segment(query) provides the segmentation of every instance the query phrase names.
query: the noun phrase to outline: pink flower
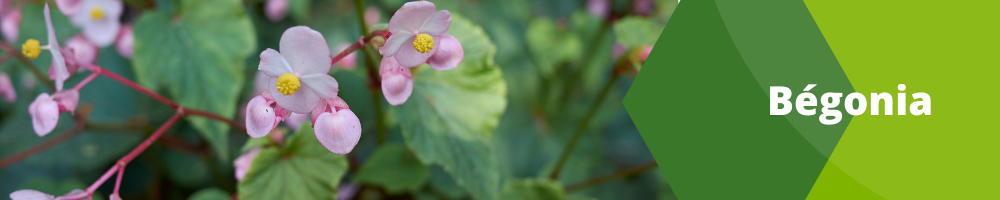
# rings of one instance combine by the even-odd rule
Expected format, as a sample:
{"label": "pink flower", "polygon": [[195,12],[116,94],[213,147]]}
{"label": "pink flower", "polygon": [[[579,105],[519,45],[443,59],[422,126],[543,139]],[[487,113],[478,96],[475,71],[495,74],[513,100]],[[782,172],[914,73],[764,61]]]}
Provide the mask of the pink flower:
{"label": "pink flower", "polygon": [[238,181],[242,181],[242,180],[248,172],[254,159],[260,152],[260,148],[255,148],[239,156],[235,161],[234,159],[235,176]]}
{"label": "pink flower", "polygon": [[121,30],[117,39],[116,44],[116,49],[119,53],[123,57],[131,59],[134,53],[133,49],[134,37],[132,27],[131,25],[124,25]]}
{"label": "pink flower", "polygon": [[289,116],[290,112],[280,106],[273,107],[276,103],[269,92],[265,92],[260,95],[251,99],[246,108],[246,126],[248,135],[254,138],[259,138],[265,136],[275,128],[280,121],[282,121]]}
{"label": "pink flower", "polygon": [[595,16],[603,18],[607,16],[609,14],[611,7],[610,2],[607,0],[590,0],[587,2],[587,6],[588,12]]}
{"label": "pink flower", "polygon": [[313,122],[315,129],[315,134],[319,142],[330,151],[337,154],[347,154],[351,152],[358,142],[362,131],[360,122],[356,114],[351,111],[346,103],[340,97],[330,99],[325,99],[325,103],[315,109],[312,114]]}
{"label": "pink flower", "polygon": [[101,47],[108,46],[114,42],[121,27],[119,20],[123,10],[123,2],[115,0],[84,0],[82,3],[83,12],[70,16],[73,24],[83,29],[83,35],[89,40]]}
{"label": "pink flower", "polygon": [[16,91],[12,82],[10,78],[6,73],[0,72],[0,96],[2,96],[5,101],[12,103],[17,100],[16,99]]}
{"label": "pink flower", "polygon": [[464,51],[459,41],[453,36],[448,34],[444,34],[440,37],[442,38],[440,49],[436,52],[428,59],[427,63],[433,68],[440,71],[451,70],[458,66],[464,58]]}
{"label": "pink flower", "polygon": [[29,106],[29,114],[31,115],[33,128],[36,133],[41,137],[43,137],[52,131],[58,123],[59,113],[69,111],[72,115],[74,112],[79,100],[79,93],[75,90],[66,90],[50,95],[46,93],[40,94]]}
{"label": "pink flower", "polygon": [[259,71],[255,73],[254,81],[254,85],[252,89],[252,94],[260,94],[266,91],[268,91],[268,84],[271,78],[263,74],[263,72]]}
{"label": "pink flower", "polygon": [[452,21],[449,11],[445,10],[435,12],[436,8],[434,4],[426,1],[415,1],[405,3],[393,16],[390,20],[388,25],[388,29],[392,34],[386,41],[384,46],[379,49],[381,54],[386,57],[394,56],[398,63],[405,67],[414,67],[426,63],[429,58],[441,47],[442,38],[441,37],[449,28]]}
{"label": "pink flower", "polygon": [[70,192],[62,196],[57,197],[44,193],[34,190],[24,189],[13,192],[9,195],[11,199],[16,200],[76,200],[91,199],[91,194],[87,193],[82,190],[77,189]]}
{"label": "pink flower", "polygon": [[273,22],[277,22],[282,20],[286,17],[288,10],[289,4],[289,0],[267,0],[264,8],[265,14],[268,19]]}
{"label": "pink flower", "polygon": [[56,4],[60,10],[64,15],[70,16],[78,14],[79,12],[83,10],[84,0],[56,0]]}
{"label": "pink flower", "polygon": [[[73,60],[74,64],[93,64],[96,60],[98,56],[99,51],[99,47],[95,44],[88,40],[82,35],[76,35],[68,40],[65,47],[63,47],[64,50],[62,51],[66,57],[66,60]],[[71,66],[67,65],[67,69],[72,68],[79,68],[79,66]],[[70,73],[75,72],[75,70],[70,70],[69,69]],[[67,64],[71,64],[68,61]]]}
{"label": "pink flower", "polygon": [[[51,20],[50,13],[47,3],[44,8],[44,15],[46,23],[48,44],[43,49],[47,48],[52,55],[52,65],[50,68],[50,78],[54,80],[56,84],[56,90],[61,92],[65,80],[69,78],[71,74],[66,65],[66,60],[58,43]],[[33,42],[34,39],[29,39],[25,46]],[[34,44],[37,45],[37,41],[34,41]],[[39,46],[29,47],[30,48],[34,48]]]}
{"label": "pink flower", "polygon": [[392,56],[383,58],[380,64],[379,71],[381,79],[382,92],[388,102],[394,106],[403,104],[412,93],[413,85],[412,75],[409,69],[398,64]]}
{"label": "pink flower", "polygon": [[[335,64],[343,68],[348,70],[352,70],[355,68],[357,60],[355,52],[351,52],[351,53],[344,57],[339,61]],[[337,48],[337,52],[341,52],[345,50],[352,45],[349,43],[342,43],[338,45],[337,44],[336,50]]]}
{"label": "pink flower", "polygon": [[337,81],[329,75],[331,54],[328,46],[322,34],[305,26],[298,26],[287,29],[282,36],[279,44],[281,52],[268,48],[260,54],[261,60],[258,69],[270,78],[268,85],[268,89],[277,104],[293,112],[303,114],[307,113],[319,105],[321,99],[331,99],[337,97],[338,87]]}
{"label": "pink flower", "polygon": [[20,8],[16,8],[18,9],[7,11],[3,11],[3,14],[0,14],[0,29],[2,32],[4,39],[9,42],[14,42],[18,39],[19,30],[22,19],[22,14]]}
{"label": "pink flower", "polygon": [[365,21],[366,25],[371,26],[378,23],[380,21],[381,13],[377,7],[369,6],[371,7],[366,8],[365,12],[364,13]]}

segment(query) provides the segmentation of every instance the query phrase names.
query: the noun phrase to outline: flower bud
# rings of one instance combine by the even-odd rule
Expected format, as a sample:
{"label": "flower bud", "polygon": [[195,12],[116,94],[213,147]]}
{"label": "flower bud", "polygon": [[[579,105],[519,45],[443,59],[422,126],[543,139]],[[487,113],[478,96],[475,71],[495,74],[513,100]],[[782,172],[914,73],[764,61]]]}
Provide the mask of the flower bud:
{"label": "flower bud", "polygon": [[382,59],[379,70],[381,78],[382,91],[387,101],[394,106],[399,105],[404,103],[412,93],[413,86],[412,75],[409,69],[401,66],[396,61],[392,56]]}
{"label": "flower bud", "polygon": [[0,96],[2,96],[5,101],[12,103],[17,100],[16,99],[16,92],[13,84],[10,78],[6,73],[0,72]]}
{"label": "flower bud", "polygon": [[234,162],[235,176],[238,181],[242,181],[242,180],[248,172],[254,159],[260,152],[260,148],[255,148],[238,157]]}
{"label": "flower bud", "polygon": [[268,19],[273,22],[277,22],[283,20],[287,14],[289,5],[289,0],[268,0],[265,4],[265,9],[264,7],[265,14]]}
{"label": "flower bud", "polygon": [[79,93],[75,90],[67,90],[65,91],[58,92],[51,96],[45,93],[40,94],[29,106],[29,114],[31,115],[33,128],[36,133],[41,137],[43,137],[52,131],[58,123],[59,115],[61,112],[66,111],[74,112],[79,100]]}
{"label": "flower bud", "polygon": [[134,54],[133,47],[134,39],[133,30],[131,25],[124,25],[120,31],[116,43],[116,49],[119,53],[123,57],[131,59]]}
{"label": "flower bud", "polygon": [[17,41],[22,17],[21,9],[18,8],[14,10],[8,11],[0,16],[0,31],[2,31],[3,36],[5,40],[12,43]]}
{"label": "flower bud", "polygon": [[357,116],[349,109],[341,109],[336,111],[323,113],[318,117],[315,124],[315,134],[320,143],[330,151],[337,154],[347,154],[351,152],[358,142],[362,131],[360,122]]}
{"label": "flower bud", "polygon": [[246,113],[246,123],[247,133],[253,138],[259,138],[264,136],[274,129],[278,121],[276,115],[275,111],[263,96],[257,96],[250,100],[251,101],[247,104]]}

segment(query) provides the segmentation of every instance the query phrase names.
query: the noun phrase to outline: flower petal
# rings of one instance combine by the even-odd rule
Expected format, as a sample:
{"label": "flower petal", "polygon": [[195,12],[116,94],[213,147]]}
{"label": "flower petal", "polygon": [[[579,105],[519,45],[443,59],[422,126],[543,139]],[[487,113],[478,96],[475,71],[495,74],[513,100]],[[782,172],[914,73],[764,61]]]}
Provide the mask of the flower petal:
{"label": "flower petal", "polygon": [[360,122],[357,116],[349,108],[330,113],[324,113],[319,116],[315,125],[315,134],[320,143],[330,151],[337,154],[346,154],[351,152],[358,142],[362,131]]}
{"label": "flower petal", "polygon": [[77,106],[79,99],[79,92],[76,90],[66,90],[55,93],[51,97],[58,105],[61,111],[68,111],[72,113],[70,114],[75,114],[75,109]]}
{"label": "flower petal", "polygon": [[83,25],[83,35],[87,37],[87,39],[91,41],[98,46],[103,47],[113,44],[122,25],[116,20],[106,20],[92,21],[88,19],[88,22]]}
{"label": "flower petal", "polygon": [[50,13],[47,3],[44,8],[44,11],[46,23],[48,44],[47,44],[53,56],[52,59],[52,63],[55,68],[55,76],[54,80],[56,84],[56,90],[61,92],[64,81],[69,78],[70,75],[66,67],[65,61],[63,56],[59,49],[58,40],[56,37],[54,29],[51,20]]}
{"label": "flower petal", "polygon": [[70,192],[61,196],[55,198],[55,200],[85,200],[83,199],[90,200],[91,198],[91,194],[87,193],[82,190],[78,189],[75,189]]}
{"label": "flower petal", "polygon": [[299,77],[300,81],[304,88],[316,93],[319,97],[325,99],[329,99],[336,98],[339,90],[338,83],[335,78],[329,75],[325,74],[312,74],[310,75],[306,75]]}
{"label": "flower petal", "polygon": [[248,102],[246,110],[246,126],[248,135],[254,138],[259,138],[267,135],[270,131],[274,129],[274,124],[276,117],[275,111],[266,101],[263,96],[256,96]]}
{"label": "flower petal", "polygon": [[280,52],[287,61],[295,75],[300,76],[312,74],[326,74],[330,71],[331,65],[331,56],[330,49],[322,34],[312,29],[305,26],[298,26],[287,29],[283,34],[279,43]]}
{"label": "flower petal", "polygon": [[440,36],[441,40],[439,48],[428,60],[428,64],[433,68],[440,71],[448,70],[453,69],[459,65],[464,58],[464,51],[459,40],[453,36],[448,34],[444,34]]}
{"label": "flower petal", "polygon": [[383,59],[380,65],[380,75],[382,80],[381,83],[383,94],[389,103],[394,106],[399,105],[404,103],[412,93],[413,84],[412,75],[409,69],[398,65],[392,57],[383,58]]}
{"label": "flower petal", "polygon": [[65,55],[68,61],[70,56],[79,64],[93,64],[96,60],[98,55],[99,47],[95,44],[87,40],[84,36],[80,35],[76,35],[68,40],[64,48],[71,49],[72,54]]}
{"label": "flower petal", "polygon": [[118,51],[121,56],[131,59],[134,54],[133,43],[134,45],[134,39],[133,30],[131,25],[123,25],[116,42],[115,43],[116,50]]}
{"label": "flower petal", "polygon": [[425,33],[431,35],[440,35],[445,33],[449,28],[452,22],[451,13],[446,10],[436,12],[424,21],[420,28],[418,33]]}
{"label": "flower petal", "polygon": [[[383,46],[379,48],[379,53],[384,56],[394,56],[400,49],[408,47],[412,47],[412,42],[416,35],[412,32],[394,32],[385,42]],[[406,42],[409,41],[409,43]]]}
{"label": "flower petal", "polygon": [[22,13],[20,8],[15,8],[12,10],[8,11],[0,16],[0,31],[2,31],[3,36],[5,40],[12,43],[17,41],[19,32],[20,25],[22,20]]}
{"label": "flower petal", "polygon": [[391,18],[388,25],[388,30],[394,34],[401,32],[417,33],[426,20],[431,17],[435,12],[436,8],[433,3],[425,1],[412,1],[404,4]]}
{"label": "flower petal", "polygon": [[235,176],[238,181],[241,181],[245,176],[249,170],[254,159],[260,152],[260,148],[254,148],[240,156],[236,159],[234,161]]}
{"label": "flower petal", "polygon": [[24,190],[19,190],[14,192],[9,195],[10,198],[14,200],[51,200],[55,198],[53,195],[46,194],[39,191],[27,189],[22,189]]}
{"label": "flower petal", "polygon": [[55,0],[55,2],[59,9],[64,15],[71,16],[75,15],[81,11],[83,7],[83,4],[84,0]]}
{"label": "flower petal", "polygon": [[261,71],[257,71],[254,76],[253,83],[252,94],[258,95],[263,93],[268,90],[268,81],[271,79]]}
{"label": "flower petal", "polygon": [[49,95],[45,93],[41,93],[29,106],[29,114],[31,115],[33,128],[37,135],[43,137],[52,131],[58,123],[59,115],[59,106],[57,102],[53,101]]}
{"label": "flower petal", "polygon": [[[440,48],[441,38],[438,36],[432,36],[434,41],[434,48],[427,53],[422,53],[418,51],[412,46],[405,46],[400,49],[394,56],[399,64],[404,67],[415,67],[423,64]],[[415,39],[411,39],[406,42],[406,44],[412,44]]]}
{"label": "flower petal", "polygon": [[277,22],[283,20],[288,12],[289,0],[267,0],[264,7],[265,14],[268,20],[273,22]]}
{"label": "flower petal", "polygon": [[300,88],[296,93],[289,95],[284,95],[278,91],[276,85],[277,77],[272,77],[268,83],[268,89],[272,97],[278,105],[292,112],[303,114],[308,113],[318,105],[319,105],[321,99],[316,93],[305,87]]}
{"label": "flower petal", "polygon": [[287,126],[288,126],[294,131],[296,131],[306,120],[310,119],[310,115],[306,114],[303,114],[293,113],[284,121]]}
{"label": "flower petal", "polygon": [[292,69],[289,64],[282,55],[282,54],[275,50],[270,48],[269,48],[260,53],[260,62],[258,66],[258,70],[266,75],[270,77],[278,77],[286,73],[292,73]]}
{"label": "flower petal", "polygon": [[4,100],[10,103],[12,103],[17,100],[16,99],[17,94],[14,86],[10,78],[6,73],[0,72],[0,96],[2,96]]}

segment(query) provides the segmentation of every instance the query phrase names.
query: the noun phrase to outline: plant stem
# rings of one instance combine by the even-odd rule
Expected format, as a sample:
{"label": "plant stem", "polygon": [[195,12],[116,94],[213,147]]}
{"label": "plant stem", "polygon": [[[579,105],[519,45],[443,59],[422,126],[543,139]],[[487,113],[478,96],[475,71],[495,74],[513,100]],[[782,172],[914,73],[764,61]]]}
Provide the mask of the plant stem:
{"label": "plant stem", "polygon": [[111,168],[100,178],[87,188],[85,192],[92,195],[95,190],[106,181],[108,180],[113,173],[123,169],[127,164],[133,160],[161,136],[174,124],[182,117],[186,115],[183,107],[177,109],[177,112],[145,140],[134,149],[117,161],[115,165]]}
{"label": "plant stem", "polygon": [[[377,143],[382,144],[386,140],[384,125],[383,127],[384,119],[384,115],[382,111],[380,98],[379,97],[379,93],[381,93],[381,85],[375,63],[376,61],[372,52],[369,48],[364,47],[362,43],[361,48],[365,55],[366,63],[366,70],[368,74],[368,86],[371,93],[373,106],[375,113],[375,126],[377,137]],[[365,22],[364,13],[364,0],[355,0],[356,7],[358,18],[358,22],[363,35],[367,35],[369,32],[368,28]],[[386,34],[392,34],[390,33],[386,32]]]}
{"label": "plant stem", "polygon": [[610,79],[601,91],[589,109],[588,113],[584,116],[583,121],[579,123],[570,141],[562,153],[553,171],[550,176],[550,179],[557,180],[562,167],[563,167],[586,129],[596,112],[614,84],[620,75],[617,73],[613,73]]}
{"label": "plant stem", "polygon": [[591,41],[590,46],[585,53],[582,59],[577,70],[569,78],[566,89],[559,97],[560,110],[563,110],[568,103],[569,98],[578,85],[585,69],[591,64],[599,47],[605,36],[610,31],[613,22],[610,20],[605,20],[598,32],[597,36]]}
{"label": "plant stem", "polygon": [[56,91],[55,87],[53,82],[48,80],[48,76],[40,71],[30,60],[22,55],[18,49],[11,45],[5,42],[0,41],[0,50],[6,51],[8,55],[11,55],[16,58],[34,75],[36,79],[44,85],[50,91]]}
{"label": "plant stem", "polygon": [[574,184],[566,186],[565,191],[567,193],[571,193],[579,190],[598,185],[611,181],[639,174],[645,171],[659,167],[656,161],[652,161],[645,164],[624,169],[605,175],[593,178]]}
{"label": "plant stem", "polygon": [[78,109],[74,118],[75,123],[73,127],[56,136],[44,141],[29,148],[6,157],[0,160],[0,169],[7,167],[48,149],[57,145],[74,137],[84,130],[85,125],[87,124],[87,119],[92,109],[92,104],[84,104]]}

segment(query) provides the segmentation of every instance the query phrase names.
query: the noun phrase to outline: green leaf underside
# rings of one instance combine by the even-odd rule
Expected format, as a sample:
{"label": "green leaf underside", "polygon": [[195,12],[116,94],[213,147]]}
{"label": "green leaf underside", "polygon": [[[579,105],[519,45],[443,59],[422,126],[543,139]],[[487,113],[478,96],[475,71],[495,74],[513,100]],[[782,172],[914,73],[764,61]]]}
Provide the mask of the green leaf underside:
{"label": "green leaf underside", "polygon": [[480,27],[459,16],[452,14],[453,22],[447,34],[454,35],[462,44],[466,57],[457,68],[447,71],[436,71],[425,65],[417,69],[414,75],[414,90],[406,103],[396,107],[397,119],[400,123],[407,146],[412,150],[420,161],[427,165],[438,164],[454,177],[457,184],[465,189],[476,199],[494,199],[498,197],[500,179],[496,163],[487,140],[496,127],[506,106],[506,85],[500,69],[492,60],[497,48]]}
{"label": "green leaf underside", "polygon": [[[139,83],[148,88],[165,89],[172,98],[185,107],[205,110],[229,118],[233,118],[237,108],[237,97],[244,79],[242,72],[245,58],[251,55],[256,45],[256,37],[250,20],[244,12],[241,0],[202,1],[198,0],[182,0],[180,4],[181,10],[176,14],[164,11],[147,12],[141,15],[135,24],[135,55],[134,60],[136,76]],[[191,117],[187,119],[215,149],[221,159],[228,159],[226,135],[229,129],[227,124],[200,117]]]}
{"label": "green leaf underside", "polygon": [[348,169],[346,158],[342,155],[334,154],[321,145],[315,136],[313,130],[307,123],[300,127],[298,132],[290,136],[282,147],[271,146],[262,148],[259,154],[252,162],[250,170],[238,185],[239,199],[335,199],[339,182]]}
{"label": "green leaf underside", "polygon": [[398,144],[387,144],[378,148],[365,162],[355,176],[355,180],[359,182],[368,183],[383,186],[389,193],[396,194],[407,191],[412,192],[419,190],[431,177],[431,172],[429,167],[421,163],[407,150],[405,146]]}

